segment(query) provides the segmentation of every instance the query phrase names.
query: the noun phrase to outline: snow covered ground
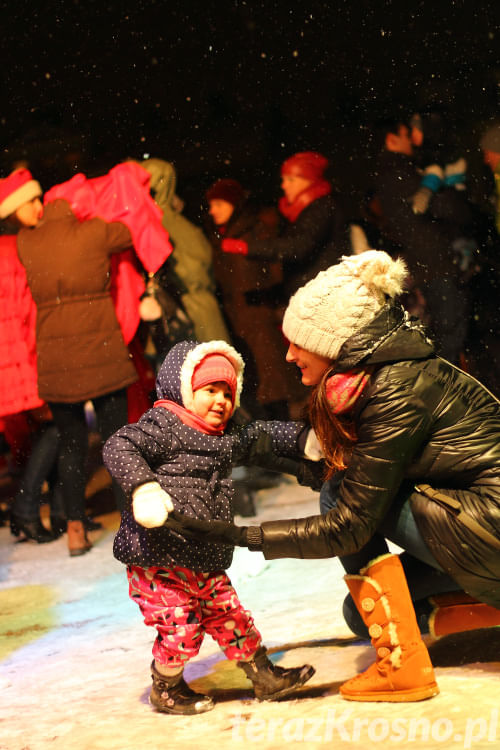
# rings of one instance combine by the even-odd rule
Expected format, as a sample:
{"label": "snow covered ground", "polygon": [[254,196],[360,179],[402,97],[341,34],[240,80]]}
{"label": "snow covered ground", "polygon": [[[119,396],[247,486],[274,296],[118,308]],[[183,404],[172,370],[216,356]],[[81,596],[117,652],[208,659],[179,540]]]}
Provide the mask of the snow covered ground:
{"label": "snow covered ground", "polygon": [[[297,697],[272,703],[254,702],[250,686],[241,671],[225,660],[215,643],[207,637],[197,658],[186,669],[186,678],[194,688],[207,691],[217,700],[215,710],[197,717],[174,717],[155,713],[148,703],[150,683],[149,668],[154,632],[144,626],[138,608],[129,600],[123,566],[112,557],[112,538],[118,524],[117,512],[99,517],[106,529],[92,534],[96,547],[81,559],[68,557],[65,538],[47,545],[15,544],[7,527],[0,528],[0,749],[11,750],[136,750],[254,748],[272,750],[285,747],[334,748],[485,748],[500,748],[500,628],[441,639],[429,647],[442,693],[429,701],[410,704],[349,703],[340,697],[337,686],[370,664],[374,657],[369,643],[355,639],[345,625],[340,612],[346,589],[338,560],[301,561],[296,559],[266,562],[261,554],[238,549],[230,573],[242,601],[252,612],[275,661],[283,665],[314,664],[317,673]],[[287,478],[276,488],[259,491],[257,503],[259,520],[317,513],[317,495]]]}

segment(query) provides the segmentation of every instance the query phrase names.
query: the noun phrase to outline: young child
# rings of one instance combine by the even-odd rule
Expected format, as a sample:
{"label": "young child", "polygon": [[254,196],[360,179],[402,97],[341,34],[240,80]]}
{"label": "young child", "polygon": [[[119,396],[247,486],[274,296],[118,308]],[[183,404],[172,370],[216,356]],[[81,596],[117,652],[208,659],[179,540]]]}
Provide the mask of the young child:
{"label": "young child", "polygon": [[197,714],[214,708],[212,698],[192,691],[182,677],[185,663],[199,652],[205,632],[209,633],[220,646],[227,658],[236,661],[253,684],[255,696],[260,700],[273,700],[288,694],[311,678],[315,671],[310,665],[282,669],[271,662],[250,613],[243,608],[225,570],[232,563],[233,547],[188,539],[163,525],[172,509],[203,520],[233,520],[231,466],[249,460],[258,448],[257,441],[265,434],[273,453],[298,459],[303,456],[297,441],[306,428],[302,422],[257,422],[225,432],[225,428],[239,402],[243,379],[243,360],[233,347],[222,341],[200,343],[183,341],[169,351],[158,373],[156,382],[158,401],[137,423],[124,426],[106,441],[103,452],[105,465],[124,490],[130,502],[122,513],[121,524],[114,542],[114,556],[127,565],[130,597],[138,603],[147,625],[156,627],[157,635],[153,648],[151,703],[157,710],[172,714]]}

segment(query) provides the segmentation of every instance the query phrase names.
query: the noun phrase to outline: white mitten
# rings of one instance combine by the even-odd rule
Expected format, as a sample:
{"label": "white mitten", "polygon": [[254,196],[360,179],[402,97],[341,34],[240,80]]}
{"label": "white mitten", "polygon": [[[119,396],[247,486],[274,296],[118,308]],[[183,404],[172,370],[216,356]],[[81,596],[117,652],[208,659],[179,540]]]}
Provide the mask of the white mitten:
{"label": "white mitten", "polygon": [[424,171],[422,180],[419,188],[411,200],[414,214],[423,214],[427,211],[431,199],[434,193],[438,191],[442,184],[444,175],[442,168],[438,165],[434,164],[427,167]]}
{"label": "white mitten", "polygon": [[307,436],[304,448],[304,456],[308,459],[314,461],[319,461],[325,457],[322,447],[318,439],[314,430],[310,429]]}
{"label": "white mitten", "polygon": [[167,519],[169,512],[173,510],[173,504],[169,494],[165,492],[157,482],[148,482],[135,489],[132,494],[132,505],[134,518],[138,523],[146,528],[153,528],[161,526]]}
{"label": "white mitten", "polygon": [[444,172],[444,176],[445,184],[458,190],[466,190],[466,177],[467,163],[464,158],[459,158],[456,162],[446,165]]}

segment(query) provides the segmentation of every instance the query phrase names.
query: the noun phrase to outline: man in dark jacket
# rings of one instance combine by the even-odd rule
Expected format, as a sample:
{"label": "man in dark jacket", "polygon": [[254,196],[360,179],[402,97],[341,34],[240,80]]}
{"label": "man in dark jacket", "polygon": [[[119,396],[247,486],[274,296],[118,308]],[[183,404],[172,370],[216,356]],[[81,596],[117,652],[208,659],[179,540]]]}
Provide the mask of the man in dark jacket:
{"label": "man in dark jacket", "polygon": [[435,338],[438,354],[457,364],[464,343],[467,327],[467,308],[465,291],[460,285],[457,261],[452,249],[452,243],[460,234],[460,227],[464,219],[463,202],[455,191],[441,192],[433,197],[426,213],[419,213],[414,210],[413,199],[421,186],[422,176],[413,159],[413,146],[409,126],[401,120],[386,120],[379,126],[379,136],[382,150],[378,161],[375,179],[375,196],[381,211],[381,245],[401,252],[408,266],[414,285],[422,292],[425,299],[430,328]]}

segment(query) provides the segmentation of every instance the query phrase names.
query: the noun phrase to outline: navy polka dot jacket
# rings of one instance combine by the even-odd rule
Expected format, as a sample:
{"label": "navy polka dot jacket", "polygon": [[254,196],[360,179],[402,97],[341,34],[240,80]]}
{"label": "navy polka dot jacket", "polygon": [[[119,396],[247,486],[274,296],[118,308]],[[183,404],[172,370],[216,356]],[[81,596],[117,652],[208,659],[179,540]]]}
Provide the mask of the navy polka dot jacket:
{"label": "navy polka dot jacket", "polygon": [[[114,555],[120,561],[145,567],[175,565],[197,570],[208,571],[227,568],[231,564],[233,549],[227,546],[188,540],[175,532],[163,527],[148,529],[135,522],[131,506],[131,495],[134,489],[147,482],[156,481],[171,496],[175,509],[187,515],[205,520],[214,519],[229,521],[233,519],[232,502],[233,490],[230,474],[234,465],[251,462],[251,451],[259,437],[265,432],[271,440],[273,453],[299,459],[298,439],[304,428],[304,422],[257,421],[243,427],[229,427],[224,435],[207,435],[185,424],[165,407],[157,406],[147,411],[137,423],[124,426],[108,439],[102,451],[105,465],[124,490],[128,499],[127,508],[122,511],[121,524],[114,541]],[[234,352],[241,364],[238,373],[238,397],[241,390],[243,364],[236,351],[223,342],[180,342],[168,353],[158,373],[156,386],[158,398],[172,400],[185,407],[193,393],[190,386],[193,366],[211,351]]]}

